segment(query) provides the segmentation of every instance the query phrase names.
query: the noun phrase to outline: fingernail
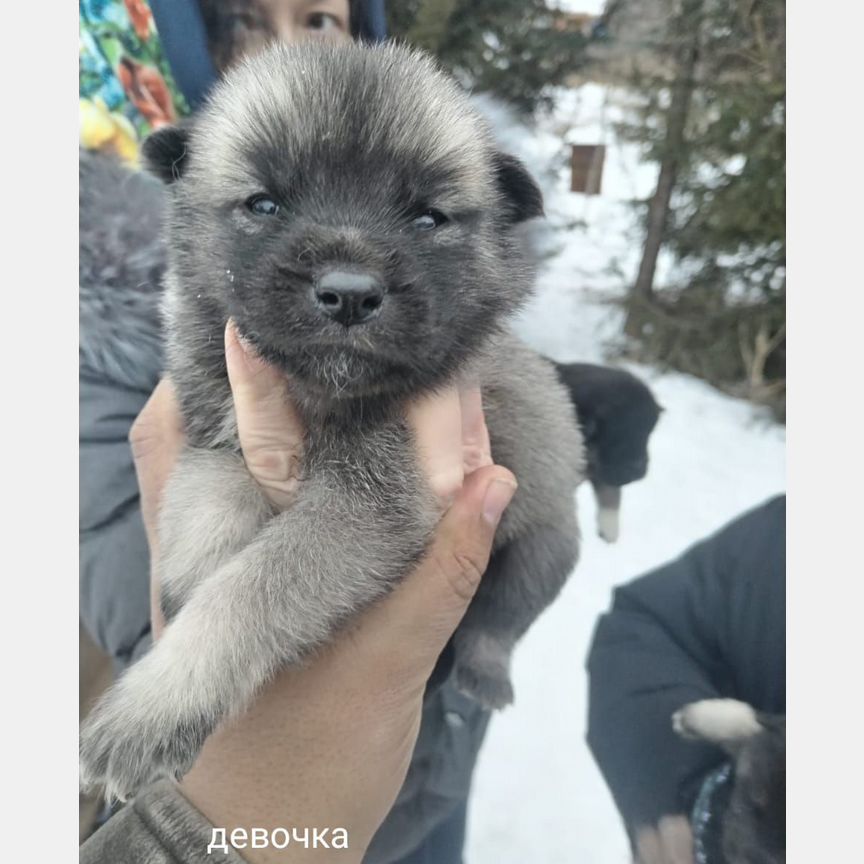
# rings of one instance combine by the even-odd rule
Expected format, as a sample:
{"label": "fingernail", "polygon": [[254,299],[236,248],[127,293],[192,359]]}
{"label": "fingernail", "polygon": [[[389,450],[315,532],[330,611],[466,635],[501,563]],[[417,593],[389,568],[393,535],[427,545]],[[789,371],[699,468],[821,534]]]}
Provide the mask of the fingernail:
{"label": "fingernail", "polygon": [[492,481],[487,489],[483,504],[483,517],[491,526],[496,526],[513,497],[517,488],[516,481],[501,479],[497,479]]}
{"label": "fingernail", "polygon": [[248,357],[257,359],[258,355],[252,343],[245,338],[240,332],[235,329],[235,333],[239,344],[244,353]]}
{"label": "fingernail", "polygon": [[253,345],[241,335],[234,321],[230,319],[226,326],[225,341],[226,356],[229,360],[229,368],[231,354],[249,370],[254,372],[259,370],[263,364]]}
{"label": "fingernail", "polygon": [[247,355],[252,350],[249,342],[241,335],[233,318],[229,318],[226,324],[225,336],[226,346],[235,341]]}

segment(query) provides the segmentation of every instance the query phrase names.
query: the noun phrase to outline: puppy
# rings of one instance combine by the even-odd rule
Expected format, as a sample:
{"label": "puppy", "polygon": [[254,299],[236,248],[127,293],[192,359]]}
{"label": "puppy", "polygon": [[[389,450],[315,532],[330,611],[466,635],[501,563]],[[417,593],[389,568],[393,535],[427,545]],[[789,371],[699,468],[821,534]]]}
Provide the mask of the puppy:
{"label": "puppy", "polygon": [[[300,662],[352,615],[391,589],[421,558],[440,515],[420,469],[403,410],[406,400],[463,379],[480,380],[494,460],[512,470],[521,484],[497,531],[490,568],[453,640],[455,681],[463,691],[491,709],[511,703],[510,658],[515,643],[560,590],[579,554],[573,494],[582,477],[583,445],[566,391],[548,364],[508,333],[504,323],[529,295],[533,277],[515,227],[542,212],[541,192],[519,161],[498,151],[485,124],[459,87],[427,57],[400,46],[322,45],[275,46],[229,72],[191,128],[163,128],[146,141],[145,156],[172,191],[166,297],[168,367],[181,403],[188,444],[163,495],[158,564],[168,628],[158,643],[96,707],[82,733],[82,780],[103,783],[121,800],[155,777],[182,775],[218,722],[243,708],[282,665]],[[284,371],[308,433],[297,502],[276,515],[242,464],[223,349],[223,332],[229,317],[259,354]]]}
{"label": "puppy", "polygon": [[730,699],[710,699],[689,704],[673,715],[673,727],[685,738],[711,742],[723,748],[733,761],[707,778],[697,799],[691,821],[695,841],[697,864],[782,864],[785,860],[785,716],[760,713],[745,703]]}
{"label": "puppy", "polygon": [[597,527],[599,535],[608,542],[615,542],[619,535],[619,516],[622,486],[643,478],[648,470],[648,441],[662,410],[656,402],[650,389],[635,376],[623,370],[582,363],[555,364],[558,375],[569,390],[578,415],[587,455],[587,473],[594,489],[598,505]]}

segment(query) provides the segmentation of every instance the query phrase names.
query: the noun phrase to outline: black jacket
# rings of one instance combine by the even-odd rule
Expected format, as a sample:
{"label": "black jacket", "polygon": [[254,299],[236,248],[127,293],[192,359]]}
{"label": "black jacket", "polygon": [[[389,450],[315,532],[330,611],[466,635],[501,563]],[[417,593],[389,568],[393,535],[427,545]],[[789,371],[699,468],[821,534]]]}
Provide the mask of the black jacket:
{"label": "black jacket", "polygon": [[664,814],[689,813],[703,776],[725,759],[721,751],[713,746],[684,741],[672,731],[671,715],[686,703],[706,698],[725,697],[740,699],[765,712],[785,713],[785,496],[780,496],[745,514],[674,561],[616,590],[611,611],[599,618],[588,659],[590,685],[588,742],[628,828],[654,823]]}

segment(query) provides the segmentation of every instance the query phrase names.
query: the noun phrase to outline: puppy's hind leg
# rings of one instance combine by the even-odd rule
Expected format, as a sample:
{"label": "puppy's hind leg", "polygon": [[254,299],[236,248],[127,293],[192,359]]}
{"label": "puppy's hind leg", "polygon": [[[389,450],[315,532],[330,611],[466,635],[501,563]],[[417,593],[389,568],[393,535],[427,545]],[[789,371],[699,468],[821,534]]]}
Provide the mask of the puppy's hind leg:
{"label": "puppy's hind leg", "polygon": [[511,656],[515,644],[536,618],[556,597],[576,563],[578,555],[578,530],[574,521],[559,527],[543,527],[509,542],[494,553],[477,593],[454,636],[457,687],[489,709],[500,709],[513,702],[514,695],[510,675]]}
{"label": "puppy's hind leg", "polygon": [[160,512],[158,573],[161,607],[167,621],[171,621],[185,603],[195,586],[252,541],[274,511],[247,469],[241,455],[230,451],[185,448],[166,487]]}

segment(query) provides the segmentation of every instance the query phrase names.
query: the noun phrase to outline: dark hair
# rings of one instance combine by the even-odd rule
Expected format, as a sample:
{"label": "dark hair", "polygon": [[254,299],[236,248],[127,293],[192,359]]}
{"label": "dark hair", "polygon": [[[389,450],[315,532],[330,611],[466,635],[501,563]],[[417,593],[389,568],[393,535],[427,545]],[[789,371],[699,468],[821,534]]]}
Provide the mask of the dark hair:
{"label": "dark hair", "polygon": [[351,34],[355,39],[367,41],[383,41],[386,37],[386,21],[384,0],[349,0],[350,15],[349,24]]}
{"label": "dark hair", "polygon": [[[254,41],[262,38],[275,36],[261,11],[254,0],[199,0],[200,11],[206,33],[209,53],[218,70],[223,71],[248,48],[244,35]],[[349,29],[352,37],[356,40],[371,42],[380,41],[386,38],[386,23],[384,11],[384,0],[349,0]],[[237,20],[243,21],[244,26],[238,30]]]}

